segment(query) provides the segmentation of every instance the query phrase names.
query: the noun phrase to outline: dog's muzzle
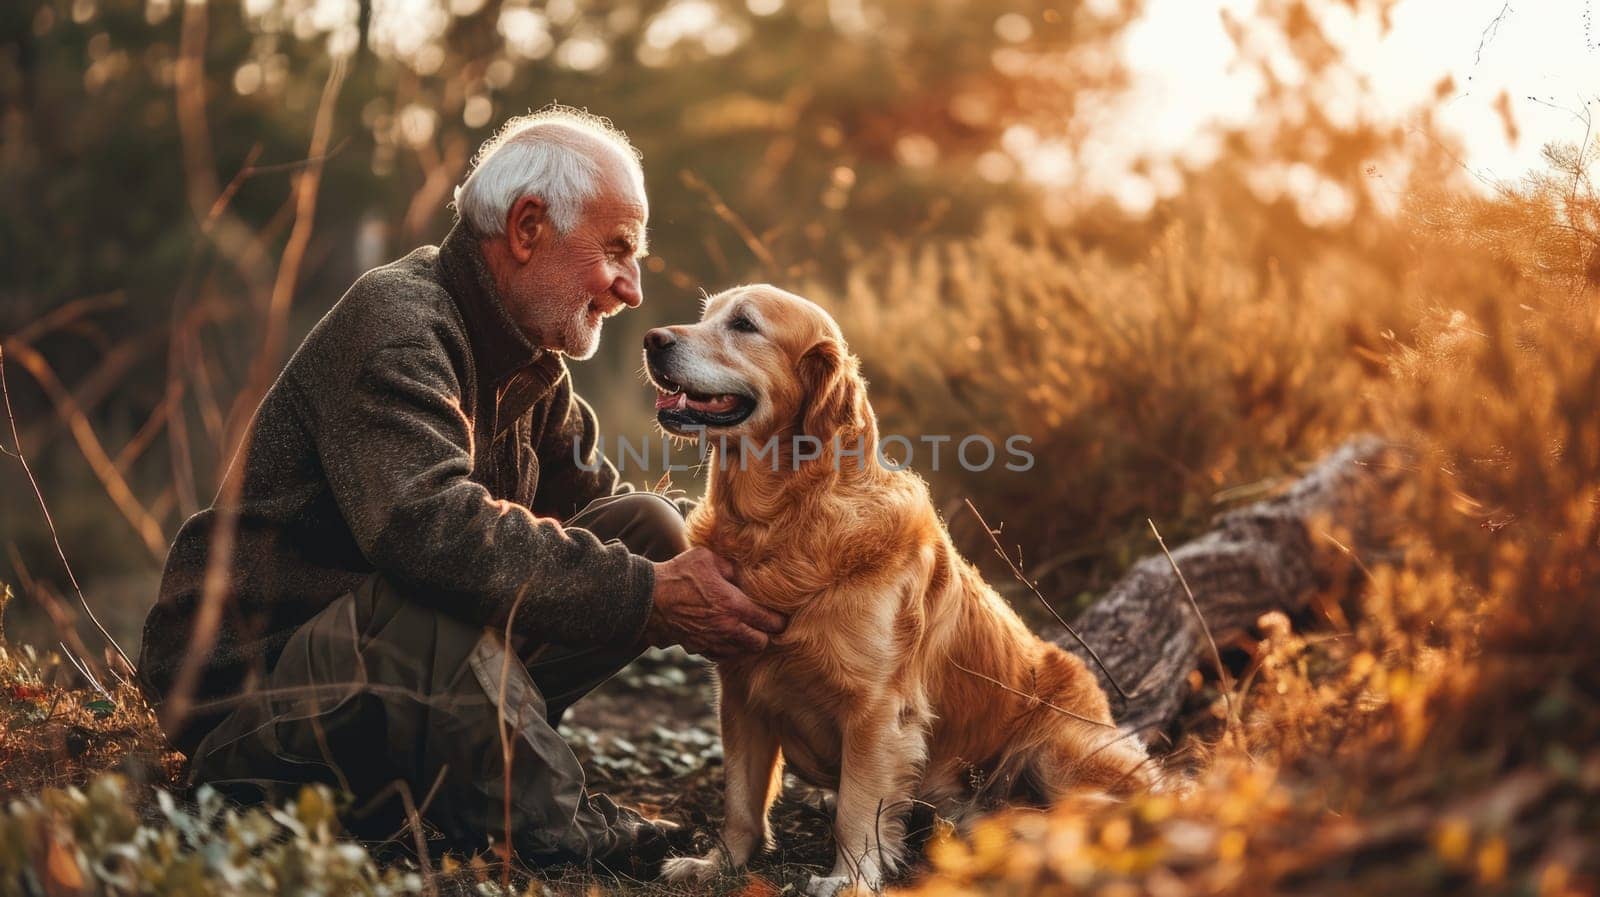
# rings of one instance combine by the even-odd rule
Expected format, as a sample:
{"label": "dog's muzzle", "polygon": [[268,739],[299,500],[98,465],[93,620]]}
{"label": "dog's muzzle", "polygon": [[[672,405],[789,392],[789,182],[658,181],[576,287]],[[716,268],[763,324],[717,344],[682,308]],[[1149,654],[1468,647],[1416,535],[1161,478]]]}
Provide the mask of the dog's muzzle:
{"label": "dog's muzzle", "polygon": [[732,427],[748,418],[755,411],[756,401],[751,396],[735,393],[712,393],[698,390],[680,374],[675,374],[677,367],[673,362],[680,344],[675,336],[664,327],[648,331],[644,339],[644,351],[647,374],[658,393],[656,404],[658,423],[670,432],[686,435],[707,429]]}

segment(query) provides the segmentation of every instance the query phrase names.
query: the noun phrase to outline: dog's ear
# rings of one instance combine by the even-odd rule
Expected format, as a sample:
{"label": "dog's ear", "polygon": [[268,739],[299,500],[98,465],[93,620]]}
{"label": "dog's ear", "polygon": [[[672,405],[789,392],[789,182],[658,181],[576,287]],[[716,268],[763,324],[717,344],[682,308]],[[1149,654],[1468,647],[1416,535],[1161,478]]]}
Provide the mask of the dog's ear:
{"label": "dog's ear", "polygon": [[803,391],[800,419],[802,433],[815,437],[827,445],[835,434],[845,430],[859,429],[864,423],[862,387],[857,359],[847,354],[837,340],[825,339],[806,351],[797,367],[799,380]]}

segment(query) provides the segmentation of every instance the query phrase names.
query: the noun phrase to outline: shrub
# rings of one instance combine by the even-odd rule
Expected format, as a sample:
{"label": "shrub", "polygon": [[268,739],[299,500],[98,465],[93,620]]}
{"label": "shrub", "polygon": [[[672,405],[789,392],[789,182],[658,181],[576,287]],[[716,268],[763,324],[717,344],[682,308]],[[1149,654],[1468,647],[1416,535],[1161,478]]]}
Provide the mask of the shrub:
{"label": "shrub", "polygon": [[207,895],[389,895],[415,893],[421,889],[420,875],[398,868],[380,870],[362,845],[339,838],[332,794],[317,786],[304,789],[297,800],[280,808],[238,810],[227,805],[211,788],[200,788],[195,806],[186,809],[164,791],[157,792],[157,812],[144,819],[133,809],[124,780],[111,774],[94,780],[87,788],[52,789],[11,803],[0,818],[0,868],[15,871],[0,880],[0,895],[11,897],[41,893]]}

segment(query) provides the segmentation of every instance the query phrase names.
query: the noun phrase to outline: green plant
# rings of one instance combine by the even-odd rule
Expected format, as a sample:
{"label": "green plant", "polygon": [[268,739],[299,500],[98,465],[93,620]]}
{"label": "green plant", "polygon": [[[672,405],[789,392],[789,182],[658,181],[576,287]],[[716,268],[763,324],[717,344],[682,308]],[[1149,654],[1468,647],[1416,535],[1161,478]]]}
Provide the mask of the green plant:
{"label": "green plant", "polygon": [[307,787],[296,800],[281,807],[240,809],[229,806],[215,791],[202,786],[192,807],[182,805],[165,791],[158,791],[155,812],[143,817],[134,808],[125,782],[116,775],[97,777],[87,788],[52,789],[12,802],[0,817],[0,868],[12,871],[0,879],[0,893],[8,897],[45,893],[184,895],[369,895],[379,897],[420,892],[422,881],[417,873],[396,867],[381,869],[361,845],[339,837],[333,797],[326,789]]}

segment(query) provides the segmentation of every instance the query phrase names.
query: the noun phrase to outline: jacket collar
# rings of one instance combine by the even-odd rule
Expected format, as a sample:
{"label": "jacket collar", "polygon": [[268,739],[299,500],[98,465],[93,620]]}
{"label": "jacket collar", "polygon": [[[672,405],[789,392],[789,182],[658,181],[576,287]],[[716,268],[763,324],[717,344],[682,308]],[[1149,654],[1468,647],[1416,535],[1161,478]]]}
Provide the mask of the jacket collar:
{"label": "jacket collar", "polygon": [[502,301],[480,246],[481,237],[464,221],[457,221],[440,244],[438,262],[443,284],[457,305],[465,322],[480,378],[498,387],[519,371],[532,367],[535,380],[552,387],[566,370],[560,355],[533,345],[514,322]]}

